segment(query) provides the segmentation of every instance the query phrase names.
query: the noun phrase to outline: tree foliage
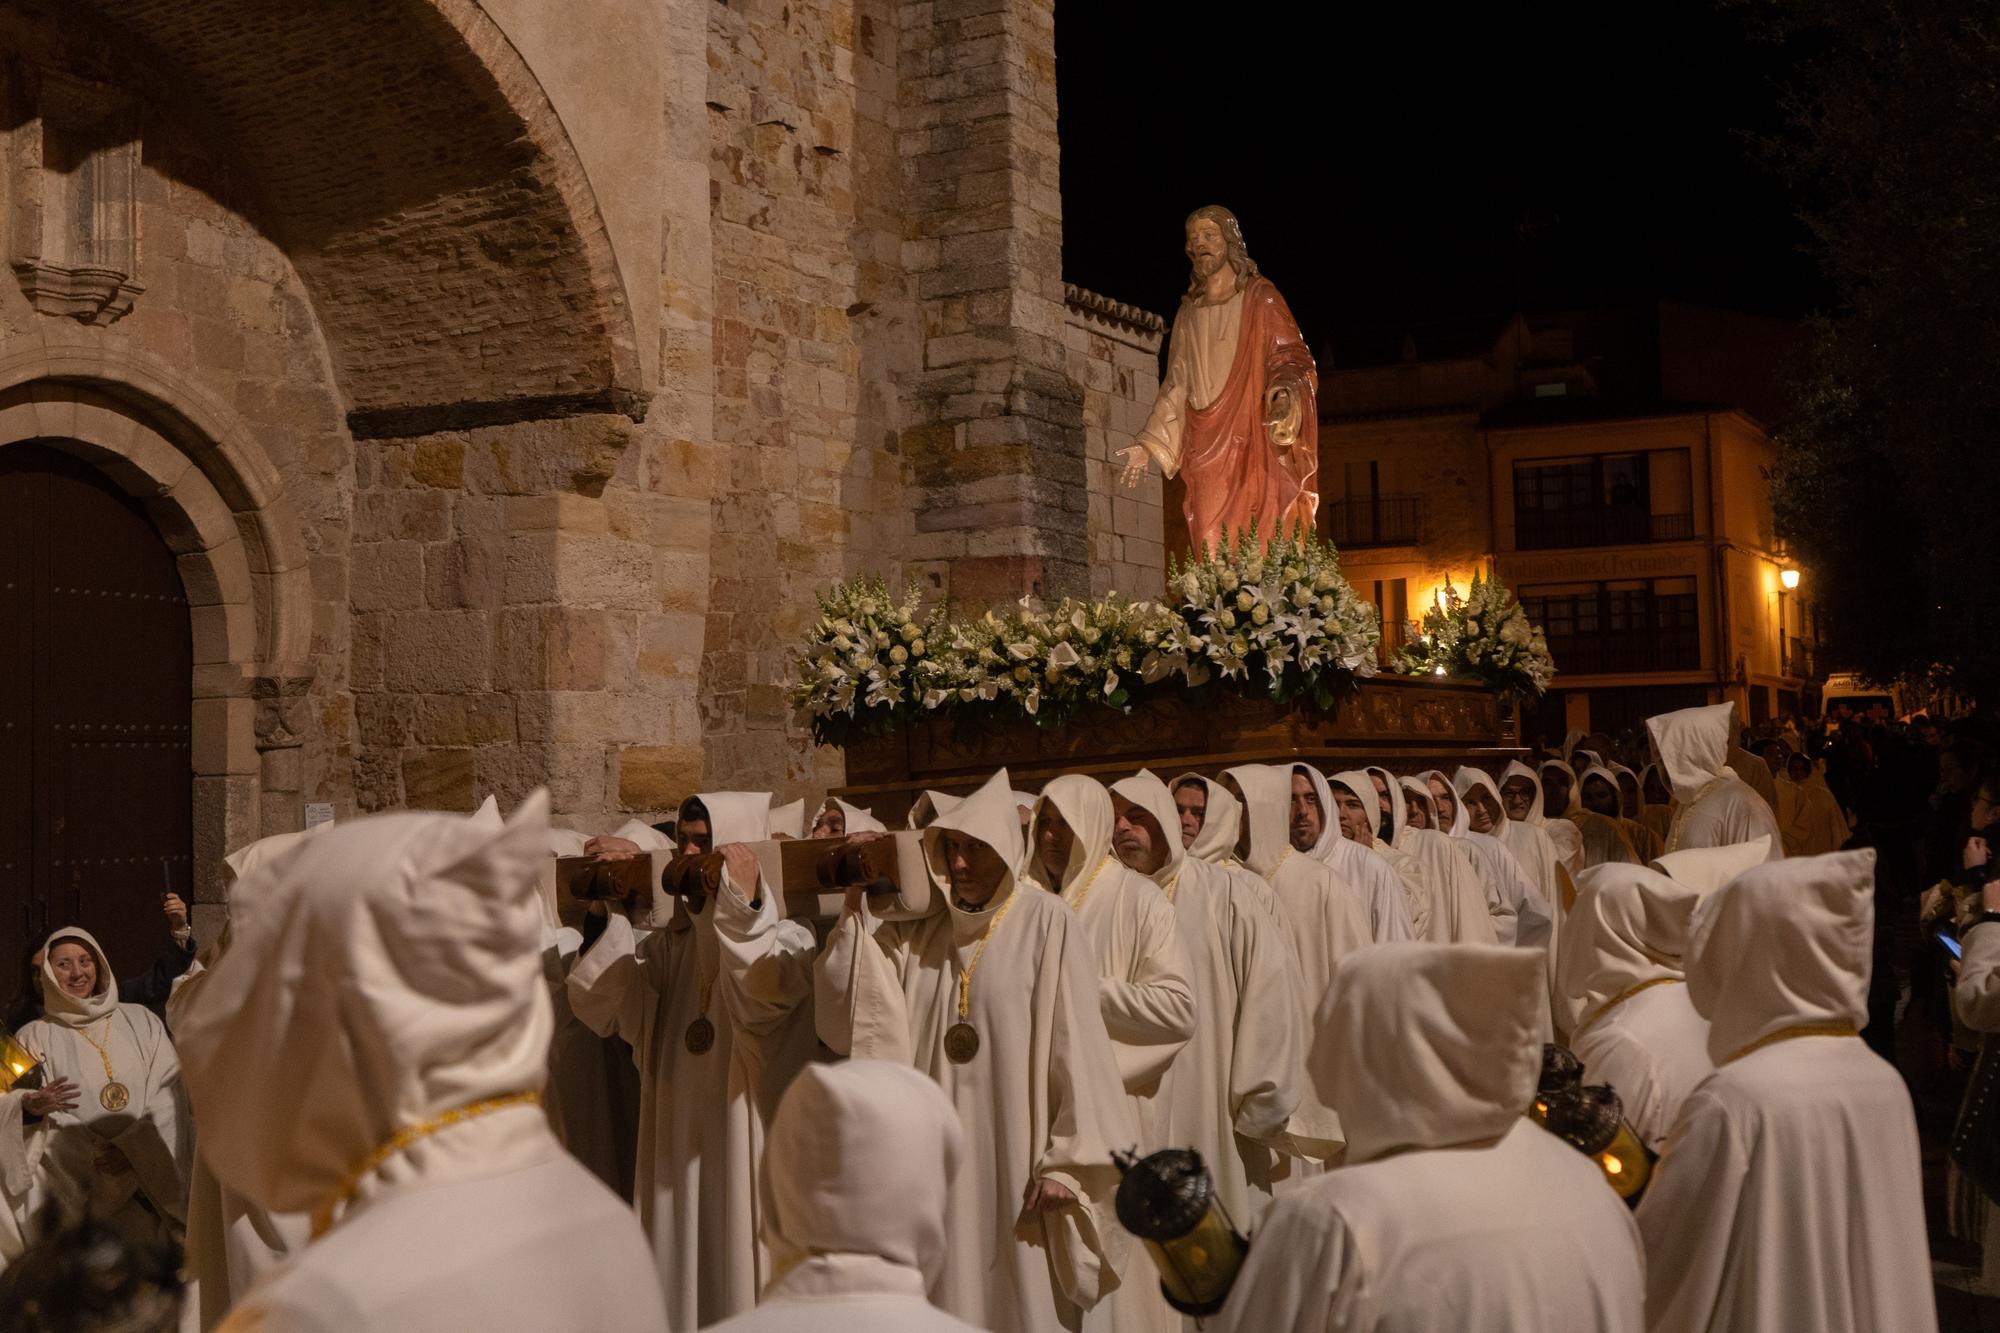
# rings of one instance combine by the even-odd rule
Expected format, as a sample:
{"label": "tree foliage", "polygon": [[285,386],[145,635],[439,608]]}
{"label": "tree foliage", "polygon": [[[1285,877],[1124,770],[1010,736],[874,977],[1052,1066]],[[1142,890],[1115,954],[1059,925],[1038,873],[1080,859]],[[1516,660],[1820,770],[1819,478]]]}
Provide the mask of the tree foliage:
{"label": "tree foliage", "polygon": [[2000,549],[2000,155],[2000,7],[1950,0],[1737,0],[1739,12],[1798,57],[1784,103],[1787,129],[1761,145],[1797,192],[1802,220],[1838,300],[1819,321],[1793,391],[1794,414],[1779,432],[1780,462],[1774,493],[1779,528],[1809,571],[1831,665],[1885,680],[1940,671],[1957,687],[1982,698],[2000,698],[2000,634],[1988,574]]}

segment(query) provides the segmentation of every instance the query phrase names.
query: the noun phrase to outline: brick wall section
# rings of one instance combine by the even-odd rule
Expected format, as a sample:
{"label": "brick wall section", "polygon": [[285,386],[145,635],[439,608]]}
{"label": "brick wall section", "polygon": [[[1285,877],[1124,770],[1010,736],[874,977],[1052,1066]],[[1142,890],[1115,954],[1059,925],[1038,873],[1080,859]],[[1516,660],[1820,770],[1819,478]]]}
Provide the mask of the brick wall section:
{"label": "brick wall section", "polygon": [[921,0],[901,6],[901,113],[898,150],[903,162],[907,217],[903,262],[916,283],[924,341],[922,367],[904,383],[903,457],[917,516],[911,556],[939,588],[968,605],[1089,591],[1088,488],[1083,457],[1084,393],[1066,370],[1052,0]]}
{"label": "brick wall section", "polygon": [[1158,390],[1164,322],[1160,317],[1074,286],[1066,288],[1067,312],[1065,331],[1068,374],[1084,391],[1084,451],[1089,490],[1088,531],[1091,594],[1100,595],[1115,591],[1131,598],[1158,597],[1164,588],[1165,552],[1162,529],[1162,483],[1156,468],[1137,487],[1128,491],[1119,484],[1120,467],[1115,451],[1132,443],[1150,412]]}

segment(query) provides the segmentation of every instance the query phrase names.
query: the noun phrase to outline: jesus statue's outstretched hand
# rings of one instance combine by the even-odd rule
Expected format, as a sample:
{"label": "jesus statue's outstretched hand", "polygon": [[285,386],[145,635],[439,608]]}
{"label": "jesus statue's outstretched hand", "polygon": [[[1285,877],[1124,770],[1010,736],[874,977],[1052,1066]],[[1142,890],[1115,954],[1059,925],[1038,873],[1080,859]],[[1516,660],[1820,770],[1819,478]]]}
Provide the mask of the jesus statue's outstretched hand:
{"label": "jesus statue's outstretched hand", "polygon": [[1121,485],[1128,490],[1137,487],[1147,471],[1149,456],[1145,448],[1134,444],[1116,451],[1119,457],[1123,459],[1123,466],[1120,478]]}

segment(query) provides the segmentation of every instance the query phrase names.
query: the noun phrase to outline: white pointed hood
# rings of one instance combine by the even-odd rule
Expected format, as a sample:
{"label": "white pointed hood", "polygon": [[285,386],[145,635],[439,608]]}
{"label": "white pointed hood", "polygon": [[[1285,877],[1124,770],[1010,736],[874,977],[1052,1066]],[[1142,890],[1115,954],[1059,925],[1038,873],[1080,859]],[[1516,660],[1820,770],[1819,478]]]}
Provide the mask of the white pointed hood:
{"label": "white pointed hood", "polygon": [[259,867],[307,839],[335,826],[329,823],[304,830],[274,834],[255,840],[224,857],[224,865],[229,869],[231,882],[240,881]]}
{"label": "white pointed hood", "polygon": [[358,1162],[397,1132],[488,1098],[538,1090],[545,1082],[553,1019],[541,954],[542,920],[538,880],[547,845],[548,796],[539,791],[497,832],[463,816],[401,812],[358,820],[303,841],[244,879],[231,896],[235,941],[182,1012],[175,1037],[184,1077],[202,1126],[202,1153],[223,1184],[273,1212],[306,1212],[328,1202]]}
{"label": "white pointed hood", "polygon": [[[1484,791],[1491,799],[1496,809],[1494,827],[1489,831],[1492,836],[1501,837],[1510,822],[1497,784],[1490,775],[1475,767],[1463,766],[1453,776],[1453,788],[1459,798],[1461,828],[1455,829],[1455,833],[1471,831],[1469,815],[1465,809],[1465,797],[1476,787]],[[1510,766],[1510,771],[1523,766],[1515,764]],[[1537,786],[1537,801],[1539,801],[1539,786]]]}
{"label": "white pointed hood", "polygon": [[1217,781],[1191,771],[1175,779],[1172,785],[1174,792],[1186,782],[1195,781],[1202,784],[1207,800],[1202,827],[1186,850],[1187,857],[1211,864],[1226,862],[1233,857],[1241,831],[1244,812],[1241,802]]}
{"label": "white pointed hood", "polygon": [[888,832],[886,825],[869,810],[853,805],[838,798],[831,798],[833,803],[842,811],[847,833],[852,834],[862,832],[884,833]]}
{"label": "white pointed hood", "polygon": [[[95,937],[81,927],[71,926],[55,930],[42,942],[39,980],[45,1019],[68,1027],[79,1028],[95,1022],[114,1011],[119,1003],[118,983],[105,952]],[[92,993],[87,996],[74,996],[61,989],[49,956],[54,946],[66,940],[81,944],[93,955],[97,975]]]}
{"label": "white pointed hood", "polygon": [[1098,780],[1083,775],[1065,774],[1047,784],[1033,806],[1034,815],[1029,827],[1029,837],[1034,838],[1045,809],[1053,805],[1074,835],[1066,866],[1042,867],[1037,850],[1030,846],[1030,878],[1042,886],[1067,896],[1090,881],[1106,858],[1113,857],[1112,842],[1115,820],[1109,793]]}
{"label": "white pointed hood", "polygon": [[[1570,763],[1560,759],[1551,758],[1542,761],[1536,772],[1538,797],[1543,803],[1545,814],[1566,817],[1582,808],[1580,797],[1581,785],[1580,770]],[[1540,790],[1541,771],[1553,768],[1569,777],[1569,800],[1564,810],[1557,812],[1546,812],[1546,799]]]}
{"label": "white pointed hood", "polygon": [[1023,860],[1023,841],[1018,812],[1005,769],[1001,769],[973,794],[952,803],[924,831],[923,845],[934,884],[948,905],[952,897],[949,877],[944,867],[940,835],[947,831],[960,833],[985,843],[1002,859],[1007,874],[986,906],[993,907],[1004,901],[1016,882],[1016,870]]}
{"label": "white pointed hood", "polygon": [[1180,836],[1178,811],[1170,791],[1156,775],[1146,769],[1137,774],[1113,783],[1109,792],[1144,810],[1156,824],[1155,836],[1163,839],[1168,858],[1150,877],[1155,884],[1171,896],[1176,887],[1186,856]]}
{"label": "white pointed hood", "polygon": [[1317,1092],[1338,1115],[1347,1140],[1346,1164],[1363,1164],[1400,1150],[1445,1148],[1496,1139],[1516,1125],[1532,1100],[1539,1077],[1544,983],[1541,951],[1472,944],[1390,943],[1363,948],[1341,959],[1318,1009],[1307,1069]]}
{"label": "white pointed hood", "polygon": [[1679,980],[1684,976],[1686,950],[1701,892],[1650,868],[1609,862],[1586,870],[1578,877],[1576,900],[1564,918],[1559,956],[1559,992],[1577,1018],[1574,1030],[1579,1032],[1613,1001],[1650,982]]}
{"label": "white pointed hood", "polygon": [[[1638,819],[1644,807],[1643,784],[1638,773],[1624,765],[1613,762],[1606,765],[1619,788],[1621,814],[1628,819]],[[1621,780],[1630,776],[1634,787],[1633,795],[1628,799]]]}
{"label": "white pointed hood", "polygon": [[[1546,825],[1548,813],[1545,809],[1545,800],[1538,771],[1518,761],[1511,761],[1503,772],[1500,783],[1494,783],[1496,794],[1501,783],[1516,777],[1525,777],[1533,785],[1533,797],[1527,817],[1523,820],[1515,821],[1534,827]],[[1504,813],[1505,805],[1503,800],[1502,807]]]}
{"label": "white pointed hood", "polygon": [[1439,821],[1435,799],[1430,792],[1427,779],[1421,775],[1413,777],[1395,779],[1393,789],[1400,792],[1404,823],[1398,827],[1407,827],[1411,806],[1420,807],[1425,816],[1427,829],[1443,833],[1447,831],[1438,828]]}
{"label": "white pointed hood", "polygon": [[[1371,778],[1380,777],[1387,786],[1391,843],[1400,837],[1407,825],[1408,816],[1406,798],[1401,785],[1403,780],[1385,769],[1377,766],[1370,766],[1363,771]],[[1379,791],[1375,794],[1380,797]]]}
{"label": "white pointed hood", "polygon": [[[1439,830],[1453,837],[1461,837],[1469,832],[1469,819],[1462,800],[1462,790],[1452,777],[1437,769],[1423,771],[1417,777],[1427,786],[1434,779],[1455,794],[1454,815],[1451,827]],[[1436,814],[1435,800],[1432,813]]]}
{"label": "white pointed hood", "polygon": [[782,806],[767,806],[767,823],[765,836],[758,841],[781,836],[796,839],[803,838],[805,831],[805,803],[802,797]]}
{"label": "white pointed hood", "polygon": [[1320,836],[1308,853],[1313,859],[1329,864],[1335,846],[1345,839],[1333,800],[1330,784],[1325,774],[1311,764],[1301,762],[1288,766],[1286,787],[1287,835],[1289,839],[1290,805],[1291,796],[1290,777],[1291,773],[1303,773],[1308,777],[1320,805],[1323,827]]}
{"label": "white pointed hood", "polygon": [[1233,779],[1244,794],[1245,815],[1249,830],[1249,848],[1245,863],[1254,873],[1268,879],[1291,849],[1288,830],[1292,766],[1253,765],[1234,766],[1224,770],[1224,775]]}
{"label": "white pointed hood", "polygon": [[1677,711],[1649,718],[1646,724],[1664,775],[1676,800],[1684,806],[1692,802],[1707,786],[1728,771],[1728,760],[1733,748],[1735,705],[1728,703]]}
{"label": "white pointed hood", "polygon": [[1379,827],[1381,816],[1381,802],[1367,773],[1362,770],[1348,770],[1331,775],[1327,795],[1327,817],[1330,822],[1338,823],[1338,811],[1332,800],[1331,783],[1338,783],[1348,788],[1360,802],[1366,812],[1371,831]]}
{"label": "white pointed hood", "polygon": [[1703,894],[1712,893],[1752,867],[1769,859],[1771,837],[1765,835],[1747,842],[1712,848],[1689,849],[1665,854],[1652,863],[1654,868]]}
{"label": "white pointed hood", "polygon": [[1821,1024],[1865,1025],[1872,963],[1875,852],[1871,849],[1770,862],[1752,867],[1707,898],[1689,943],[1687,977],[1691,1002],[1711,1023],[1708,1051],[1718,1067],[1754,1043],[1787,1027]]}
{"label": "white pointed hood", "polygon": [[722,791],[697,793],[693,799],[699,800],[708,812],[712,847],[718,849],[732,843],[753,843],[767,841],[771,836],[771,795],[767,792]]}
{"label": "white pointed hood", "polygon": [[1623,802],[1616,774],[1605,766],[1593,764],[1585,768],[1577,777],[1573,787],[1574,809],[1585,809],[1581,799],[1584,784],[1594,780],[1608,785],[1619,813],[1613,818],[1623,818]]}
{"label": "white pointed hood", "polygon": [[937,818],[955,808],[964,798],[940,791],[925,789],[915,800],[906,819],[907,828],[914,830],[921,830],[929,827]]}
{"label": "white pointed hood", "polygon": [[803,1267],[820,1270],[814,1290],[906,1288],[919,1300],[945,1258],[948,1197],[965,1152],[964,1133],[955,1107],[935,1081],[910,1066],[865,1058],[832,1064],[808,1063],[785,1091],[770,1129],[759,1179],[765,1201],[764,1236],[770,1246],[775,1282]]}

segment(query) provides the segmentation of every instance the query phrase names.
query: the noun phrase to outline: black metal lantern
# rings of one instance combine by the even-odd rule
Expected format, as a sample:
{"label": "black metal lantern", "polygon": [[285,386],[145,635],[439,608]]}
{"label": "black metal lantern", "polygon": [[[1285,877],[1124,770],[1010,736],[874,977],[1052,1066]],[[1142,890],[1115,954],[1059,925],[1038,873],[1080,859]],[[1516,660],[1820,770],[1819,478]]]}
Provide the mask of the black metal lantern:
{"label": "black metal lantern", "polygon": [[1128,1232],[1142,1240],[1162,1276],[1162,1292],[1170,1307],[1190,1316],[1204,1316],[1220,1311],[1248,1253],[1248,1241],[1237,1231],[1199,1153],[1191,1149],[1165,1149],[1141,1159],[1131,1152],[1113,1152],[1113,1160],[1123,1175],[1115,1200],[1118,1219]]}
{"label": "black metal lantern", "polygon": [[1622,1102],[1608,1085],[1585,1085],[1554,1094],[1549,1101],[1544,1127],[1595,1160],[1614,1192],[1629,1205],[1635,1205],[1649,1182],[1654,1158],[1622,1117]]}
{"label": "black metal lantern", "polygon": [[1545,1043],[1542,1065],[1536,1097],[1528,1113],[1531,1119],[1546,1127],[1551,1098],[1581,1086],[1584,1070],[1581,1062],[1569,1049],[1554,1043]]}

